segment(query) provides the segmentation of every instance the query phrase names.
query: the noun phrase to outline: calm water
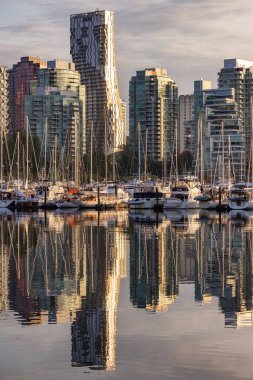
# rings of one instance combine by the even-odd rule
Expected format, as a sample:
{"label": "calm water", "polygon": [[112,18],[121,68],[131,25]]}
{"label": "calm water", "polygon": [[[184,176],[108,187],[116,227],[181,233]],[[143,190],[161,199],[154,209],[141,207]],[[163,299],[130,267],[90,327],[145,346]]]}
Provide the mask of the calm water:
{"label": "calm water", "polygon": [[253,214],[228,215],[170,212],[166,214],[117,212],[99,213],[95,212],[14,214],[7,211],[0,215],[0,380],[38,380],[101,379],[216,379],[252,379],[253,359]]}

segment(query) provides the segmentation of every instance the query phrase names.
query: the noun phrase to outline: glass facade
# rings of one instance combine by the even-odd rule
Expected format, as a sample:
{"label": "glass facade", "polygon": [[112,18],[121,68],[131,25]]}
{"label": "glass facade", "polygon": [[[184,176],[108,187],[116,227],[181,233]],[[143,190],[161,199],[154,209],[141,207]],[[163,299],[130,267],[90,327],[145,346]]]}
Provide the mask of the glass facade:
{"label": "glass facade", "polygon": [[[155,68],[138,71],[131,79],[129,85],[129,129],[130,141],[132,145],[136,144],[137,138],[137,126],[139,122],[143,143],[145,139],[146,130],[148,130],[147,152],[149,157],[156,161],[161,161],[172,156],[175,151],[176,131],[178,131],[177,124],[179,120],[179,110],[178,87],[173,80],[167,74],[166,69]],[[145,144],[142,144],[143,150]]]}
{"label": "glass facade", "polygon": [[[30,130],[33,135],[37,135],[41,141],[43,154],[46,150],[48,161],[56,151],[58,157],[62,157],[61,163],[68,157],[70,161],[66,165],[68,168],[71,162],[72,168],[77,152],[82,157],[85,153],[85,86],[81,85],[80,74],[74,69],[74,65],[64,62],[55,61],[50,63],[48,68],[39,70],[38,75],[38,81],[32,84],[31,95],[26,96],[25,105],[25,112],[29,119]],[[62,168],[62,172],[65,173],[65,168]]]}

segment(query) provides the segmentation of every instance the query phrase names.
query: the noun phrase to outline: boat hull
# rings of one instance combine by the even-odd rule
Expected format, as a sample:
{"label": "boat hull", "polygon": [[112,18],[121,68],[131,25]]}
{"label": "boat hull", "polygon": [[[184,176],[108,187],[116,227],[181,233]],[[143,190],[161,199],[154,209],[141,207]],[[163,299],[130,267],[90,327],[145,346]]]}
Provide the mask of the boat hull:
{"label": "boat hull", "polygon": [[56,202],[55,204],[57,208],[64,209],[71,209],[69,208],[76,209],[74,208],[78,209],[80,207],[80,203],[78,202],[79,203],[75,202],[71,202],[72,201],[68,202]]}
{"label": "boat hull", "polygon": [[167,199],[163,207],[165,209],[175,210],[176,209],[200,209],[199,203],[196,201],[182,201],[178,199],[174,199],[170,198],[172,199]]}
{"label": "boat hull", "polygon": [[239,202],[233,201],[228,201],[228,206],[230,210],[253,210],[253,202],[251,201],[243,201]]}
{"label": "boat hull", "polygon": [[159,199],[158,200],[154,198],[155,199],[147,199],[143,198],[143,199],[132,200],[128,202],[128,207],[129,205],[130,209],[154,209],[154,208],[162,206],[163,202],[163,200]]}

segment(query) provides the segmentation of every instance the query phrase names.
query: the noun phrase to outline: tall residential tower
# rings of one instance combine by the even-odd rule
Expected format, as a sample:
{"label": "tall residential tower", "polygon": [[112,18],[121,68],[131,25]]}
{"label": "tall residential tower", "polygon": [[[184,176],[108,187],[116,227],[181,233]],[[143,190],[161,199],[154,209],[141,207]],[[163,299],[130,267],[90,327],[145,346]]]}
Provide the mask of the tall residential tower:
{"label": "tall residential tower", "polygon": [[13,131],[17,129],[24,128],[25,122],[25,96],[30,94],[30,85],[32,81],[37,80],[38,74],[38,69],[47,67],[46,62],[43,62],[40,58],[28,56],[29,57],[22,57],[20,61],[16,64],[12,66],[14,67],[9,71],[9,100],[10,122],[9,128]]}
{"label": "tall residential tower", "polygon": [[56,179],[56,170],[67,179],[75,179],[76,183],[78,182],[77,174],[78,170],[77,166],[85,151],[85,86],[81,85],[80,74],[76,71],[73,63],[56,60],[48,62],[48,67],[38,71],[38,80],[31,84],[31,95],[26,96],[25,103],[25,114],[29,118],[31,134],[38,136],[41,142],[45,165],[45,169],[50,165],[46,164],[58,160],[60,168],[54,169],[54,176]]}
{"label": "tall residential tower", "polygon": [[72,15],[70,21],[71,35],[70,39],[71,45],[71,54],[77,70],[81,73],[81,82],[86,86],[87,96],[86,106],[87,126],[87,150],[89,153],[91,141],[91,125],[93,125],[93,141],[94,149],[106,151],[108,154],[121,149],[125,142],[125,126],[122,120],[121,102],[119,94],[118,84],[116,70],[114,44],[114,16],[112,11],[100,11],[98,10],[94,12]]}
{"label": "tall residential tower", "polygon": [[129,85],[129,131],[131,144],[135,144],[137,137],[137,124],[140,123],[142,139],[142,146],[145,147],[145,137],[147,132],[147,151],[148,157],[157,162],[166,160],[171,158],[173,154],[179,146],[177,137],[180,133],[176,133],[179,115],[178,87],[170,76],[168,76],[166,69],[158,68],[151,68],[140,71],[137,71],[136,75],[131,78]]}

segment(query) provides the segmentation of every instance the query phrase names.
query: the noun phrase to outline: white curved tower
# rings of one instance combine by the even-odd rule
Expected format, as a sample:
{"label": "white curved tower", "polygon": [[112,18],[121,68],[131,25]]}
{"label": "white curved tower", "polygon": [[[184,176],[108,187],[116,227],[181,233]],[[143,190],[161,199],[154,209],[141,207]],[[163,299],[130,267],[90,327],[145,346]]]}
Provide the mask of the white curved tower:
{"label": "white curved tower", "polygon": [[121,103],[119,93],[115,61],[114,38],[114,16],[112,11],[100,11],[98,10],[94,12],[72,15],[70,20],[71,34],[70,38],[72,59],[81,75],[81,80],[82,84],[86,85],[87,97],[86,107],[87,113],[87,150],[89,153],[91,141],[90,137],[91,125],[93,121],[93,143],[95,150],[105,150],[105,141],[108,154],[119,150],[125,143],[125,126],[122,117]]}

